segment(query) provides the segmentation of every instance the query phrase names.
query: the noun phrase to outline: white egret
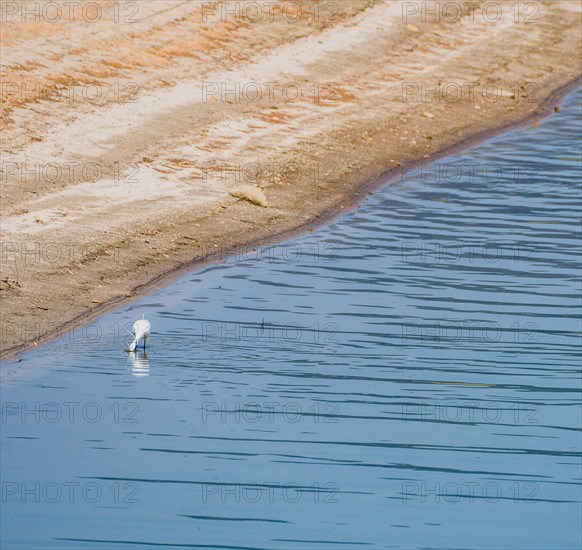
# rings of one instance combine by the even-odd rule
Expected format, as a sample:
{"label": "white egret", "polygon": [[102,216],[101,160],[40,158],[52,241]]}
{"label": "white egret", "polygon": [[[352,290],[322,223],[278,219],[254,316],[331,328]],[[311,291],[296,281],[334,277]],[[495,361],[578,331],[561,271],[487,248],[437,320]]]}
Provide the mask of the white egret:
{"label": "white egret", "polygon": [[145,315],[142,315],[142,319],[134,322],[131,333],[134,338],[132,342],[126,351],[134,352],[140,340],[143,339],[143,348],[145,351],[146,345],[146,341],[150,334],[151,325],[149,321],[145,319]]}

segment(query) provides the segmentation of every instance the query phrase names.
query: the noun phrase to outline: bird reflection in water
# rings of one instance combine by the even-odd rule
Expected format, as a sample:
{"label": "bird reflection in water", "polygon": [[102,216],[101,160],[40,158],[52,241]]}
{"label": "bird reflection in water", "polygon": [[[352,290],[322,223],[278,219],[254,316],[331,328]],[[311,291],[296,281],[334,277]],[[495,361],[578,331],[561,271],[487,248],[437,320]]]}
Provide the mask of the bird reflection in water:
{"label": "bird reflection in water", "polygon": [[148,356],[146,352],[133,351],[128,354],[131,364],[132,375],[140,377],[147,376],[150,374],[150,362]]}

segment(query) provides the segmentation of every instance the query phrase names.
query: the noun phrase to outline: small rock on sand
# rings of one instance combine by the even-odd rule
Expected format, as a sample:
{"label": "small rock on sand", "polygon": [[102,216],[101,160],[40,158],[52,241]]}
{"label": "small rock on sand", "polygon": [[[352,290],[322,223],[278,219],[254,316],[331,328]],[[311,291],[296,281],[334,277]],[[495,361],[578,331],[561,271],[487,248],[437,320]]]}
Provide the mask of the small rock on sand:
{"label": "small rock on sand", "polygon": [[263,191],[259,188],[254,186],[246,185],[242,185],[234,188],[229,192],[230,195],[236,198],[242,199],[252,203],[258,206],[265,207],[267,206],[267,199]]}
{"label": "small rock on sand", "polygon": [[416,26],[411,24],[407,24],[406,27],[406,28],[408,31],[416,33],[420,31],[419,30]]}
{"label": "small rock on sand", "polygon": [[423,115],[426,118],[430,119],[434,119],[435,117],[436,116],[432,113],[428,112],[424,112]]}

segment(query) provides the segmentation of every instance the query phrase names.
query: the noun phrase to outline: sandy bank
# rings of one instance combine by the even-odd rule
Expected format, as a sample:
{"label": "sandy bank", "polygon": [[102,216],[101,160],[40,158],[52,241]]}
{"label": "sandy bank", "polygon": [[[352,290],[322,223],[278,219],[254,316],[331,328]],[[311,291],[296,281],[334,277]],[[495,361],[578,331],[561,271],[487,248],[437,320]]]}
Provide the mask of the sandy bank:
{"label": "sandy bank", "polygon": [[[100,2],[101,14],[89,12],[24,14],[21,2],[2,14],[2,257],[0,294],[2,301],[0,351],[4,357],[142,293],[196,262],[216,261],[225,252],[305,230],[350,207],[382,177],[493,132],[546,113],[556,93],[580,79],[581,15],[578,1],[418,2],[376,0],[200,3],[196,1]],[[239,185],[260,186],[268,207],[257,206],[229,194]]]}

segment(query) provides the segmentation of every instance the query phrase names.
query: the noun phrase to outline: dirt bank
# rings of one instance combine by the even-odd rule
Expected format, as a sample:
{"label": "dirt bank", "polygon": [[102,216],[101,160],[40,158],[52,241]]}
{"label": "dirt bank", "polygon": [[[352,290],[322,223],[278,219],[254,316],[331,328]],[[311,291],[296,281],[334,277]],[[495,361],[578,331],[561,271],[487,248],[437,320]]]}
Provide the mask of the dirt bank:
{"label": "dirt bank", "polygon": [[[269,241],[312,226],[356,203],[372,181],[482,136],[547,112],[549,100],[580,77],[581,15],[578,1],[418,2],[375,0],[244,2],[153,1],[143,2],[91,2],[91,9],[43,9],[41,2],[2,2],[2,256],[1,279],[2,318],[0,352],[5,357],[145,291],[176,271],[249,244]],[[233,188],[242,185],[260,186],[268,202],[264,208],[229,195]]]}

